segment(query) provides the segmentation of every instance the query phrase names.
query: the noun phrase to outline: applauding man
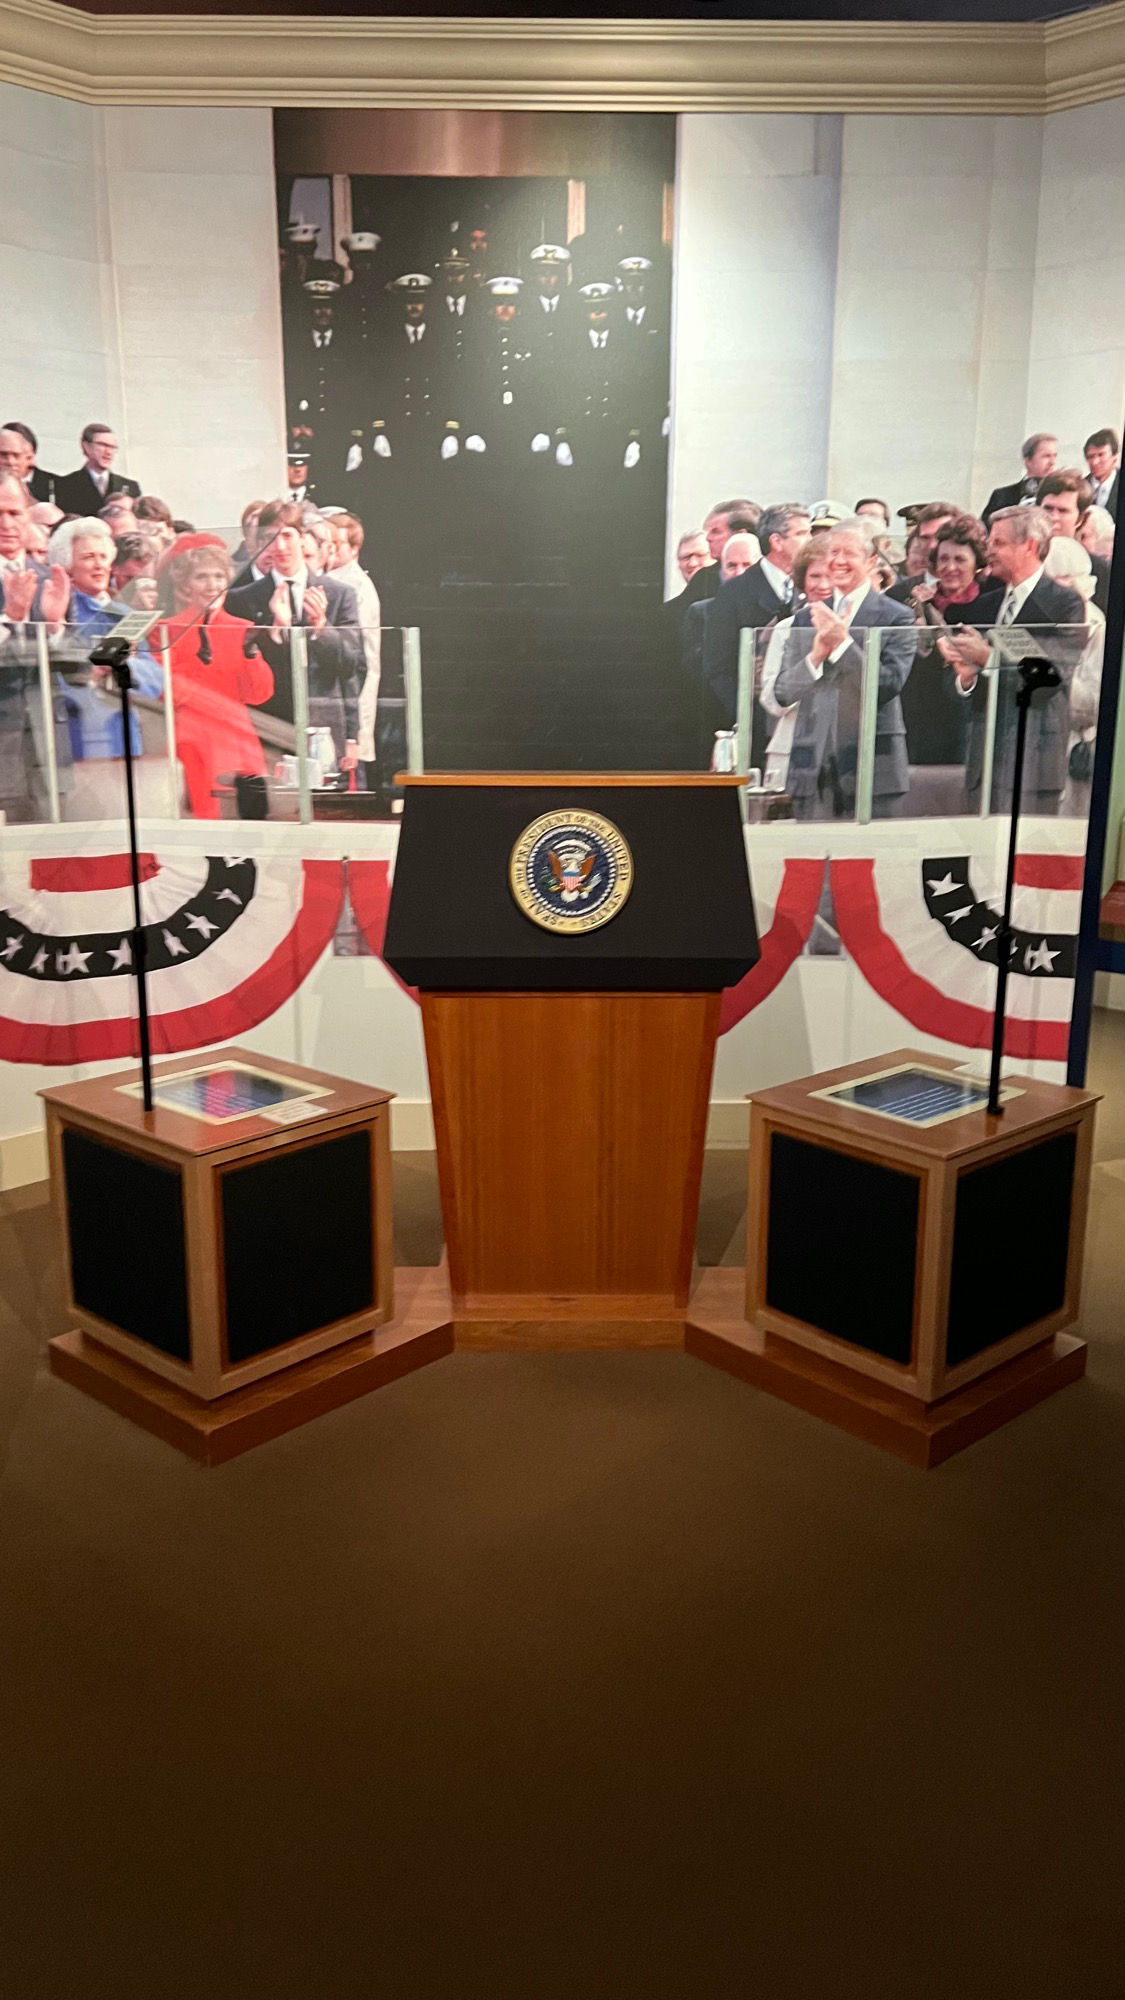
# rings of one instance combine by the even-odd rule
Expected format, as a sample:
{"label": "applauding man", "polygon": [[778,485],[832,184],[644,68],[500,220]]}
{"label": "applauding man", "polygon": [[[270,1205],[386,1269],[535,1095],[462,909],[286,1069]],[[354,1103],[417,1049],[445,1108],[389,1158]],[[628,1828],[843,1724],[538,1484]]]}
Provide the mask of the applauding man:
{"label": "applauding man", "polygon": [[309,723],[330,728],[341,769],[353,769],[357,760],[358,694],[365,666],[355,591],[329,574],[312,574],[307,564],[302,541],[304,511],[300,504],[279,500],[267,504],[259,515],[257,565],[263,572],[259,580],[228,593],[225,607],[234,616],[247,619],[262,629],[258,645],[274,672],[275,694],[261,707],[291,722],[294,718],[290,641],[294,628],[302,629],[307,644]]}
{"label": "applauding man", "polygon": [[878,548],[871,520],[855,517],[840,522],[828,536],[827,560],[835,594],[831,603],[813,603],[797,612],[775,684],[776,699],[783,707],[798,703],[788,775],[795,816],[804,820],[849,817],[855,812],[864,666],[863,633],[868,628],[889,628],[880,641],[872,812],[875,818],[896,816],[909,787],[906,735],[900,697],[914,659],[916,636],[909,611],[873,587],[872,576]]}

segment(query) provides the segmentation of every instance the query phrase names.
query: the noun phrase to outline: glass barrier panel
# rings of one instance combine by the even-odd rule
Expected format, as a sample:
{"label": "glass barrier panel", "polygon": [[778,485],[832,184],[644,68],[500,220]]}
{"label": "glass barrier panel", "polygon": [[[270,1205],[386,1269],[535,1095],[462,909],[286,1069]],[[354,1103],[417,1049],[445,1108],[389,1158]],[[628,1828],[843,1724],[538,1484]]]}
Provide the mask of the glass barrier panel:
{"label": "glass barrier panel", "polygon": [[[37,626],[0,622],[0,824],[23,824],[55,820],[59,813],[59,790],[69,770],[69,747],[61,688],[52,680]],[[44,686],[49,690],[50,726],[46,722]]]}
{"label": "glass barrier panel", "polygon": [[[907,818],[1006,815],[1011,809],[1022,660],[1045,659],[1058,675],[1057,686],[1040,689],[1031,697],[1021,798],[1023,813],[1085,817],[1088,811],[1104,642],[1104,621],[1092,606],[1089,624],[1060,625],[1014,619],[1006,628],[988,620],[932,620],[915,625],[913,658],[899,686],[902,638],[895,627],[880,632],[880,688],[874,751],[876,801],[882,786],[895,801],[889,815]],[[997,589],[986,599],[986,611],[996,612],[1003,600]]]}
{"label": "glass barrier panel", "polygon": [[[91,666],[89,654],[117,621],[123,608],[115,605],[93,611],[91,617],[35,639],[39,651],[46,647],[46,675],[54,718],[53,732],[59,817],[68,822],[124,819],[126,812],[123,705],[108,668]],[[164,672],[158,651],[145,639],[131,657],[135,689],[130,698],[132,751],[138,816],[167,819],[176,815],[173,768],[170,760]]]}
{"label": "glass barrier panel", "polygon": [[[396,627],[272,627],[232,618],[202,620],[189,614],[155,626],[147,645],[160,674],[170,725],[164,734],[175,810],[184,818],[301,821],[325,818],[391,818],[402,806],[394,778],[407,762],[403,673],[404,633]],[[158,731],[138,699],[146,751]]]}

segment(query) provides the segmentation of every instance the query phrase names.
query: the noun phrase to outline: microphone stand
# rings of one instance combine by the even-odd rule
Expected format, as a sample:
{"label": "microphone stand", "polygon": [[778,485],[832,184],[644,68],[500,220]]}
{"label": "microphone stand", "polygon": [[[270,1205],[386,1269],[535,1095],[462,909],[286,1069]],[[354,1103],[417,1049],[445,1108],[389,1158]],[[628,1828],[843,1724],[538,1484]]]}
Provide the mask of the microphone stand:
{"label": "microphone stand", "polygon": [[1015,696],[1017,719],[1013,771],[1009,841],[1003,911],[997,945],[998,961],[987,1113],[997,1117],[1001,1115],[1000,1090],[1005,1021],[1006,997],[1011,955],[1011,917],[1028,719],[1031,700],[1036,691],[1057,689],[1062,683],[1058,670],[1044,657],[1021,659],[1018,668],[1020,683]]}
{"label": "microphone stand", "polygon": [[[121,699],[134,925],[130,937],[134,977],[136,981],[143,1109],[149,1113],[153,1108],[151,1039],[147,987],[146,941],[141,908],[139,859],[129,693],[135,687],[129,662],[133,641],[111,633],[99,641],[88,656],[89,665],[109,669]],[[210,610],[225,596],[229,586],[225,584],[188,622],[187,631],[197,618],[204,622]],[[257,554],[269,553],[278,538],[274,534]]]}
{"label": "microphone stand", "polygon": [[147,989],[146,940],[141,910],[140,875],[129,693],[134,684],[129,662],[131,644],[128,639],[108,636],[97,643],[88,658],[94,667],[108,667],[121,697],[121,703],[134,926],[130,936],[134,976],[136,981],[143,1106],[146,1113],[153,1110],[151,1041]]}

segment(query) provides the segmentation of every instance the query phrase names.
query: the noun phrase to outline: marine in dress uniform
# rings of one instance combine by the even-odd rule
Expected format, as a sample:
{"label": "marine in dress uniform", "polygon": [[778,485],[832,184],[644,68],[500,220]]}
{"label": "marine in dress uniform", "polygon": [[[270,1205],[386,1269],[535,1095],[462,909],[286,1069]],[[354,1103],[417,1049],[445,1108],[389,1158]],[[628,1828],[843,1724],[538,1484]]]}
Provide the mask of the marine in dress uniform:
{"label": "marine in dress uniform", "polygon": [[470,287],[472,264],[455,243],[442,259],[429,316],[434,346],[436,417],[440,435],[437,487],[437,516],[447,575],[478,580],[488,576],[491,566],[488,502],[493,468],[485,463],[486,446],[477,413],[482,389],[480,301]]}
{"label": "marine in dress uniform", "polygon": [[654,266],[650,258],[636,253],[619,260],[616,273],[619,336],[618,377],[621,415],[627,430],[622,467],[628,473],[619,541],[623,575],[657,584],[661,575],[668,446],[670,382],[667,340],[652,299]]}
{"label": "marine in dress uniform", "polygon": [[528,291],[521,303],[528,384],[525,459],[514,494],[523,509],[523,545],[528,577],[539,582],[567,581],[569,526],[573,513],[573,457],[569,428],[572,405],[575,317],[567,291],[571,273],[571,253],[565,246],[543,242],[528,254]]}
{"label": "marine in dress uniform", "polygon": [[342,278],[340,268],[334,264],[306,279],[303,285],[304,324],[286,356],[286,377],[290,392],[290,428],[312,433],[310,483],[323,493],[329,493],[343,471],[346,406],[350,388],[348,361],[336,317]]}

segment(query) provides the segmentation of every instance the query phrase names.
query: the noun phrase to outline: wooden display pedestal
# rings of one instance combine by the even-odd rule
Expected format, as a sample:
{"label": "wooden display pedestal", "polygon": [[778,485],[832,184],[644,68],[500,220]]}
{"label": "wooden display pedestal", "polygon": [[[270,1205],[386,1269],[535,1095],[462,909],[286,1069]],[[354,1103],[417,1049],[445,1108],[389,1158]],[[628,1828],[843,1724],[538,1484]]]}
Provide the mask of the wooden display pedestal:
{"label": "wooden display pedestal", "polygon": [[823,1091],[909,1065],[956,1077],[957,1063],[904,1050],[755,1094],[752,1099],[746,1297],[735,1297],[735,1272],[707,1273],[692,1302],[684,1341],[689,1351],[922,1466],[934,1465],[1084,1372],[1086,1346],[1063,1332],[1078,1316],[1095,1099],[1088,1093],[1012,1076],[1001,1117],[976,1109],[923,1126],[823,1097]]}
{"label": "wooden display pedestal", "polygon": [[213,1467],[321,1416],[453,1351],[453,1333],[447,1281],[439,1269],[400,1267],[394,1273],[395,1316],[373,1332],[271,1374],[260,1381],[205,1402],[76,1330],[49,1342],[50,1371],[204,1465]]}
{"label": "wooden display pedestal", "polygon": [[[150,1113],[132,1091],[138,1069],[45,1091],[52,1195],[61,1232],[67,1307],[75,1329],[49,1344],[52,1370],[211,1464],[451,1349],[448,1300],[439,1280],[421,1298],[414,1284],[396,1309],[391,1226],[389,1094],[235,1047],[155,1065],[156,1084],[202,1072],[197,1109],[158,1100]],[[281,1104],[279,1119],[267,1099],[281,1091],[311,1093]]]}

